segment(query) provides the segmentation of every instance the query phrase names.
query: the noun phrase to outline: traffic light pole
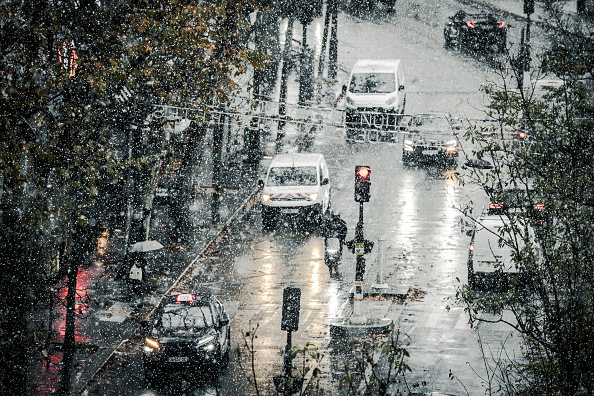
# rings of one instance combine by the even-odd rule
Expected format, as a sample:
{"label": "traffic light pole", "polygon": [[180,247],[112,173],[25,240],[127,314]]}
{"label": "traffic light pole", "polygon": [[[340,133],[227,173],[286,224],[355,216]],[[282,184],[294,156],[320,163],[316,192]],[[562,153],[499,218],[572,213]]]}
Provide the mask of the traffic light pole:
{"label": "traffic light pole", "polygon": [[[363,298],[363,281],[365,270],[365,259],[364,255],[360,253],[356,253],[356,268],[355,275],[353,313],[350,319],[351,323],[366,323],[368,318],[365,318],[362,311],[361,302]],[[356,226],[355,233],[355,237],[354,241],[356,246],[361,244],[365,245],[364,230],[363,202],[359,202],[359,220]]]}

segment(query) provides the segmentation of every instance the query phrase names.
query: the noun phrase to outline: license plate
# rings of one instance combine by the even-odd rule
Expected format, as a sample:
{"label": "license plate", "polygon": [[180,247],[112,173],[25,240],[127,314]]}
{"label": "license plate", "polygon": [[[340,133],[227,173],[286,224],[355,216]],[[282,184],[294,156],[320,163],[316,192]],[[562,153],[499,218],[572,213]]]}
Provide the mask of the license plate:
{"label": "license plate", "polygon": [[296,214],[300,212],[298,211],[300,210],[296,209],[290,208],[292,209],[282,209],[281,212],[283,213],[292,214]]}
{"label": "license plate", "polygon": [[437,155],[438,154],[437,150],[423,150],[422,153],[422,155],[429,156]]}
{"label": "license plate", "polygon": [[174,363],[188,362],[189,360],[189,358],[187,357],[169,357],[168,360],[168,362],[176,362]]}

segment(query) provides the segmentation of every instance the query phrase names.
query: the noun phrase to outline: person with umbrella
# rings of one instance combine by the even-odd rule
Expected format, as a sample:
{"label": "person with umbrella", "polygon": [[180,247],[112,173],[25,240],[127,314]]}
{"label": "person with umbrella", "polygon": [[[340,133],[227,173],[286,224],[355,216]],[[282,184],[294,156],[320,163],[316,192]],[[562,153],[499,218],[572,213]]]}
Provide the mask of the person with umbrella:
{"label": "person with umbrella", "polygon": [[144,291],[145,287],[147,258],[146,255],[153,251],[163,248],[163,245],[157,241],[144,241],[133,244],[129,249],[125,259],[126,268],[130,268],[128,273],[127,280],[130,286],[132,296],[140,296]]}

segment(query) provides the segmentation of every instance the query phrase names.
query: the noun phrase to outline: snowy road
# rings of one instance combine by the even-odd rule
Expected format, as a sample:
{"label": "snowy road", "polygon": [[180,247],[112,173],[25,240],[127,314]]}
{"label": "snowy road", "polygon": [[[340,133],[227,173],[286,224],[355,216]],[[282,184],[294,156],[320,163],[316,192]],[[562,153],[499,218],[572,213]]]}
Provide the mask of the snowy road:
{"label": "snowy road", "polygon": [[[355,165],[370,165],[372,170],[372,199],[365,207],[365,235],[370,240],[386,239],[385,283],[414,287],[424,293],[419,299],[405,303],[393,303],[387,314],[402,331],[410,337],[410,382],[426,381],[426,391],[456,395],[484,393],[482,380],[470,367],[480,372],[483,358],[478,346],[479,333],[469,327],[467,316],[453,301],[458,280],[466,282],[466,262],[469,237],[460,232],[460,208],[471,200],[479,207],[484,204],[476,186],[461,187],[440,169],[403,167],[401,158],[402,144],[346,145],[340,129],[322,128],[317,136],[313,151],[325,154],[333,178],[332,207],[341,212],[349,227],[349,240],[353,237],[359,207],[353,200],[353,173]],[[285,345],[286,333],[280,330],[283,288],[289,286],[302,288],[300,328],[293,336],[293,345],[301,347],[310,341],[323,351],[321,386],[327,394],[338,394],[339,367],[345,356],[330,340],[328,324],[341,308],[354,279],[354,255],[344,254],[340,278],[331,278],[323,262],[323,239],[286,226],[272,232],[261,232],[259,210],[257,206],[237,225],[224,245],[200,266],[191,282],[211,288],[225,302],[232,319],[232,345],[234,352],[229,369],[216,382],[200,383],[185,378],[171,379],[163,389],[147,390],[142,379],[142,363],[138,355],[132,355],[130,363],[96,393],[140,395],[163,394],[256,394],[250,375],[251,355],[246,351],[244,334],[256,327],[254,364],[260,394],[272,394],[272,377],[282,370],[281,348]],[[499,77],[492,61],[444,49],[442,31],[445,18],[463,7],[454,1],[426,2],[398,3],[394,17],[371,21],[356,19],[341,14],[339,20],[339,79],[341,85],[357,58],[399,58],[403,60],[407,77],[407,113],[439,111],[462,117],[481,117],[485,105],[480,86]],[[496,350],[506,340],[510,348],[517,348],[517,338],[508,339],[509,331],[500,325],[480,327],[481,342]],[[374,252],[367,259],[366,283],[373,283],[377,272]],[[519,41],[518,29],[511,28],[510,41]],[[459,380],[449,380],[450,369]]]}

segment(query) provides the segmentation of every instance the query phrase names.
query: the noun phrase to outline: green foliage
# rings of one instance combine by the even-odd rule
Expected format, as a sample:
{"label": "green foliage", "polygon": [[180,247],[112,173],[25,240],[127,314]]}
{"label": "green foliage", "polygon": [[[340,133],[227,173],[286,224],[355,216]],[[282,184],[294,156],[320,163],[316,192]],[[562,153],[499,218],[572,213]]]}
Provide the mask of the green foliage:
{"label": "green foliage", "polygon": [[[593,117],[594,111],[593,93],[588,81],[594,64],[586,52],[577,53],[573,50],[584,47],[589,36],[580,36],[574,31],[576,42],[564,41],[565,46],[557,46],[543,57],[544,64],[532,73],[533,78],[542,78],[545,72],[555,71],[556,75],[546,77],[563,80],[561,84],[545,88],[540,95],[527,81],[523,91],[510,89],[508,84],[486,87],[485,92],[490,100],[491,126],[476,126],[467,131],[467,137],[475,147],[472,157],[486,159],[494,165],[492,169],[467,169],[464,183],[476,182],[483,186],[491,201],[503,203],[509,208],[502,214],[509,222],[500,235],[500,243],[511,247],[514,262],[520,273],[518,278],[511,279],[508,287],[501,290],[477,291],[465,286],[459,287],[457,300],[465,305],[473,321],[483,321],[482,313],[499,314],[499,318],[491,321],[507,323],[525,338],[524,356],[509,368],[513,375],[500,377],[499,385],[509,393],[526,395],[543,394],[594,394],[594,371],[590,363],[594,358],[594,243],[594,232],[591,225],[594,220],[594,180],[592,172],[592,160],[594,153]],[[501,139],[516,129],[524,129],[530,138],[524,142]],[[512,205],[511,190],[518,190],[522,197],[522,205]],[[503,311],[511,312],[515,320],[505,322]],[[543,205],[545,210],[537,211],[534,205]],[[572,62],[561,61],[564,57]]]}
{"label": "green foliage", "polygon": [[[26,317],[43,286],[45,271],[42,255],[45,251],[61,249],[61,243],[68,241],[74,225],[84,225],[101,217],[105,209],[105,192],[121,185],[128,166],[148,166],[151,160],[145,158],[128,163],[117,158],[112,142],[113,135],[141,122],[159,98],[168,104],[190,102],[206,112],[214,101],[226,102],[240,88],[235,81],[252,66],[259,66],[264,58],[249,49],[246,43],[249,33],[248,12],[254,8],[252,2],[218,0],[200,3],[181,1],[141,1],[19,2],[8,0],[0,10],[0,49],[0,186],[0,221],[3,231],[0,237],[0,260],[2,299],[7,305],[0,319],[0,334],[20,334],[7,340],[0,357],[8,369],[0,372],[0,393],[29,394],[26,383],[28,366],[34,353],[33,332],[27,332]],[[127,103],[119,103],[114,97],[125,86],[134,93]],[[76,51],[76,62],[69,62],[73,55]]]}
{"label": "green foliage", "polygon": [[[409,395],[412,388],[425,387],[425,383],[408,384],[406,380],[406,373],[412,371],[406,361],[410,356],[408,351],[405,347],[409,344],[403,340],[404,335],[397,329],[385,334],[368,338],[352,340],[349,344],[351,358],[345,362],[345,373],[339,382],[340,389],[347,389],[351,393],[370,395]],[[358,389],[353,388],[359,383]]]}

